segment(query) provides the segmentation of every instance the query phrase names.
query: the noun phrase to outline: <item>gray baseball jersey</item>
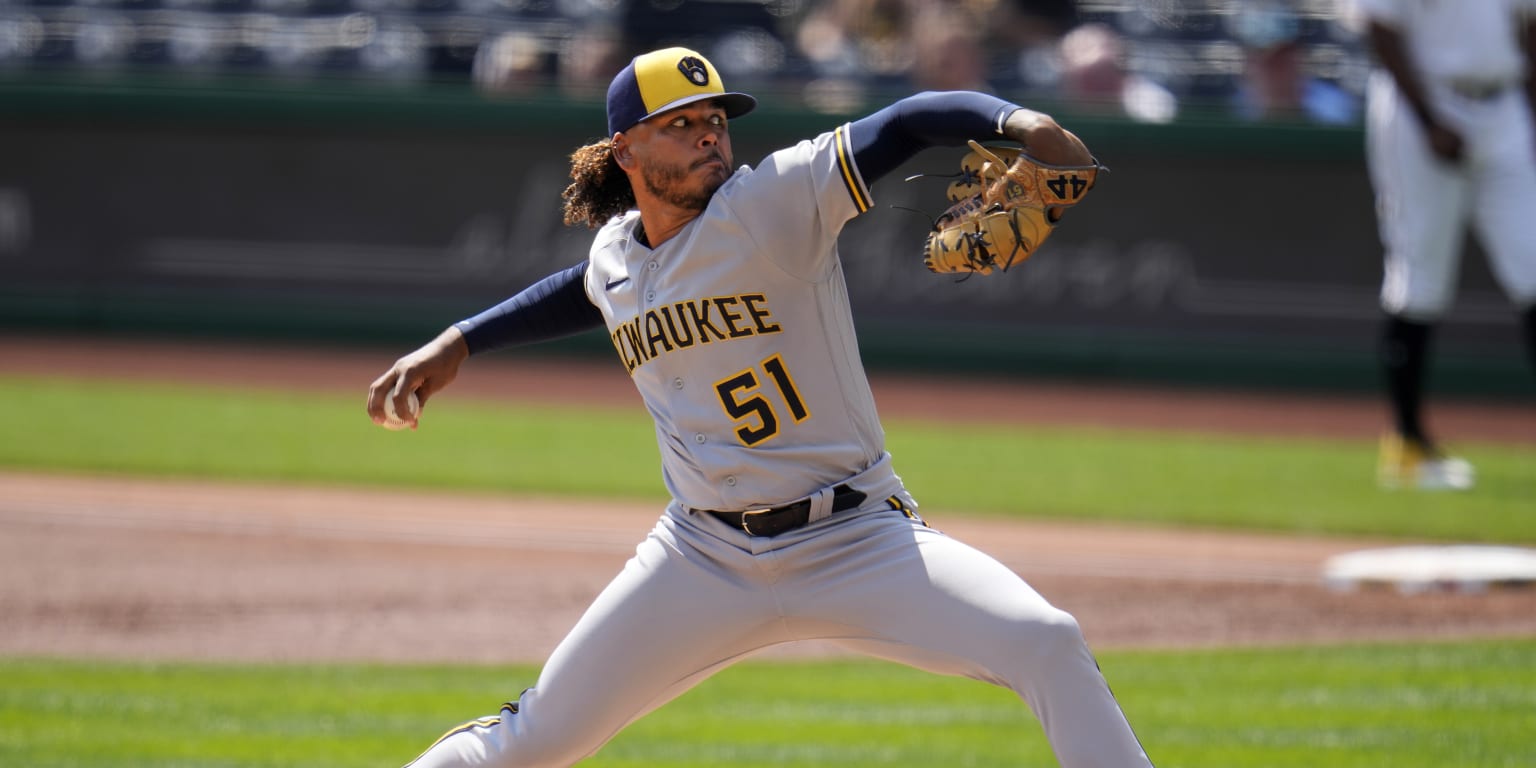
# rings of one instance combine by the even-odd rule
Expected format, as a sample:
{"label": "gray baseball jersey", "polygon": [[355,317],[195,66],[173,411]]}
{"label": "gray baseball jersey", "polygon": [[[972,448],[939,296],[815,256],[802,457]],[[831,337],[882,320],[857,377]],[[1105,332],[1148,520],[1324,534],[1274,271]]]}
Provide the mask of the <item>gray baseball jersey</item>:
{"label": "gray baseball jersey", "polygon": [[[846,126],[770,155],[755,169],[743,166],[717,191],[704,212],[658,248],[651,249],[637,239],[638,211],[609,223],[596,235],[586,280],[588,297],[603,313],[614,348],[629,371],[654,421],[666,487],[675,498],[690,508],[734,510],[795,500],[875,466],[884,455],[884,436],[861,363],[835,240],[846,222],[868,207],[869,194],[851,163]],[[864,489],[869,496],[889,496],[900,487],[891,475]]]}

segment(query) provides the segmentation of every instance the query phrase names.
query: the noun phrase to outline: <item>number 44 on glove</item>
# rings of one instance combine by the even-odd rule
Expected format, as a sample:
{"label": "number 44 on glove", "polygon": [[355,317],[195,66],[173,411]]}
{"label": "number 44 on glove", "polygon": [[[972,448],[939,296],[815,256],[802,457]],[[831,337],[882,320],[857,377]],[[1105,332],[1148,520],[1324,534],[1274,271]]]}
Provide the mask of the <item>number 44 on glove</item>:
{"label": "number 44 on glove", "polygon": [[1004,271],[1028,258],[1051,234],[1064,209],[1076,205],[1091,190],[1102,165],[1058,166],[1041,163],[1017,148],[987,147],[971,140],[971,150],[961,161],[961,179],[950,184],[945,195],[953,205],[939,216],[926,242],[924,264],[935,273],[989,273]]}

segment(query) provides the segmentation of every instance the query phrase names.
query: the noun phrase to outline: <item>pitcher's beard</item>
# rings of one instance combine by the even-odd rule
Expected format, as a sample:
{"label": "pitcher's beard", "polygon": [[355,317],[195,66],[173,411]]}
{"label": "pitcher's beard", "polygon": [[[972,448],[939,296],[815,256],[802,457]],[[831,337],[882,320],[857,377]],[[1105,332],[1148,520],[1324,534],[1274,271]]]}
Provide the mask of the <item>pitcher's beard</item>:
{"label": "pitcher's beard", "polygon": [[688,183],[689,171],[673,165],[647,164],[642,175],[647,190],[654,196],[672,205],[685,210],[701,212],[705,209],[713,195],[723,184],[726,177],[712,178],[690,189]]}

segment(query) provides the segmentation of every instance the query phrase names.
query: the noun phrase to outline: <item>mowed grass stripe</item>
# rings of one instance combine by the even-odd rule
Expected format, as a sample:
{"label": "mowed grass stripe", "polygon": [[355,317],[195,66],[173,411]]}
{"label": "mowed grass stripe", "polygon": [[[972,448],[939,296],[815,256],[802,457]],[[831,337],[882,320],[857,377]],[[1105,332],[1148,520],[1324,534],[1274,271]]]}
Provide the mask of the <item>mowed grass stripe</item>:
{"label": "mowed grass stripe", "polygon": [[[1102,654],[1101,665],[1149,752],[1159,765],[1246,768],[1493,768],[1536,765],[1536,639],[1498,641]],[[535,667],[201,665],[0,659],[0,765],[116,767],[163,766],[371,766],[400,764],[456,723],[488,713],[536,678]],[[1055,765],[1037,724],[1013,693],[974,681],[939,677],[878,661],[752,661],[733,667],[630,727],[585,766],[766,768],[770,766]]]}
{"label": "mowed grass stripe", "polygon": [[[656,499],[662,487],[653,427],[641,408],[592,408],[442,399],[429,404],[422,430],[392,434],[373,425],[363,413],[362,396],[184,387],[57,379],[0,377],[0,399],[17,405],[0,427],[0,467],[68,472],[100,472],[234,480],[411,487],[635,499]],[[885,425],[898,472],[929,511],[1505,543],[1536,543],[1536,447],[1472,443],[1459,446],[1479,470],[1478,488],[1467,494],[1384,492],[1374,485],[1375,441],[1310,439],[892,420]]]}

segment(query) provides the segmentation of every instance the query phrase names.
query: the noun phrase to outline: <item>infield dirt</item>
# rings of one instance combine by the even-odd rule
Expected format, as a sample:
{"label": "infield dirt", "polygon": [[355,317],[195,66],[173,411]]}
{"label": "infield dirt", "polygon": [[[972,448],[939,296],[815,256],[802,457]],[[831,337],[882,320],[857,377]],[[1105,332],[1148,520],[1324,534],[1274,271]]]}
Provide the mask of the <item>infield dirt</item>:
{"label": "infield dirt", "polygon": [[[538,662],[542,660],[655,521],[659,505],[360,489],[304,488],[0,472],[0,655],[252,661]],[[1536,634],[1536,589],[1496,589],[1476,594],[1329,590],[1320,581],[1320,565],[1331,555],[1384,543],[1364,540],[1035,522],[1013,523],[969,517],[936,501],[924,509],[933,525],[987,550],[1080,620],[1094,648],[1191,647]],[[881,415],[1228,432],[1368,437],[1380,430],[1383,416],[1375,398],[1307,397],[1057,385],[948,382],[942,403],[931,394],[936,379],[871,375]],[[356,393],[360,420],[365,386],[393,360],[387,353],[120,340],[0,337],[7,372],[190,382],[221,386],[320,389]],[[620,369],[599,363],[507,358],[475,361],[454,385],[457,395],[554,402],[640,403]],[[1536,443],[1536,407],[1445,402],[1434,407],[1434,423],[1461,438]],[[833,649],[809,643],[773,654],[816,654]]]}

